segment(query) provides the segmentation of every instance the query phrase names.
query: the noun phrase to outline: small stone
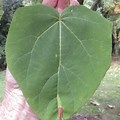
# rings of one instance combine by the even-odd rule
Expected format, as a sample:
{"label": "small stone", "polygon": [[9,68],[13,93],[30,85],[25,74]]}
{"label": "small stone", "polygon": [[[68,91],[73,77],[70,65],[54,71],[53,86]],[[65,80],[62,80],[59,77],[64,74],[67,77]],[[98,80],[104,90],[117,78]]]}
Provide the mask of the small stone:
{"label": "small stone", "polygon": [[115,106],[108,104],[107,106],[111,109],[115,109]]}
{"label": "small stone", "polygon": [[95,100],[90,103],[96,106],[100,106],[100,103]]}

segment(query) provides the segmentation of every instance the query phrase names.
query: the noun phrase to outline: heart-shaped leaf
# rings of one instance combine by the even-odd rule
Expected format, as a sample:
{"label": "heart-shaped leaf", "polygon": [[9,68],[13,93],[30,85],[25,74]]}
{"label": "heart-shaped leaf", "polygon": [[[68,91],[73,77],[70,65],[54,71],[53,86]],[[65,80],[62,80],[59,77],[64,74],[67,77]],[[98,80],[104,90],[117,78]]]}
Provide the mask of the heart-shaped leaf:
{"label": "heart-shaped leaf", "polygon": [[32,108],[42,120],[58,120],[58,112],[60,115],[60,110],[64,111],[63,115],[63,119],[66,120],[75,113],[79,111],[84,104],[93,94],[99,85],[105,74],[110,65],[111,59],[111,33],[112,25],[107,20],[96,13],[82,6],[70,7],[64,10],[61,17],[55,9],[40,5],[38,6],[33,6],[21,8],[16,12],[13,20],[11,25],[7,41],[6,49],[7,59],[8,66],[12,74],[19,84],[29,104]]}

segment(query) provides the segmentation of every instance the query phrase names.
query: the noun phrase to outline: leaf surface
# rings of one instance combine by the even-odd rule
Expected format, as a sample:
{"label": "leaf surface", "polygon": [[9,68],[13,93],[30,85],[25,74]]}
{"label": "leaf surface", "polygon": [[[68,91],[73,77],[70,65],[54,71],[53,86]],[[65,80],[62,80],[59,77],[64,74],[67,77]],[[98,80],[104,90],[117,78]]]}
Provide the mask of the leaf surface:
{"label": "leaf surface", "polygon": [[64,111],[63,115],[63,119],[65,120],[74,114],[81,110],[80,109],[93,94],[99,85],[105,74],[110,65],[111,59],[111,33],[112,29],[111,24],[104,18],[100,16],[96,13],[82,6],[69,7],[63,11],[61,17],[56,10],[52,8],[41,5],[37,6],[33,6],[21,8],[16,12],[9,31],[6,48],[7,60],[8,66],[12,74],[19,84],[29,104],[32,108],[42,120],[58,120],[58,108]]}

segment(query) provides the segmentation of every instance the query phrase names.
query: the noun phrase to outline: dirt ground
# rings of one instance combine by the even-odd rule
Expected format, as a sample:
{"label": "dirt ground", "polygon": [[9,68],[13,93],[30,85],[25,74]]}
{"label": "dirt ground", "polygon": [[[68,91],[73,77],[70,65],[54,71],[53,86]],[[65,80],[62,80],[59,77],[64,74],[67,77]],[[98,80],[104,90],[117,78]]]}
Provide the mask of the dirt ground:
{"label": "dirt ground", "polygon": [[115,64],[120,65],[120,54],[119,56],[115,56],[115,54],[112,59],[112,64],[114,65]]}
{"label": "dirt ground", "polygon": [[71,119],[69,120],[103,120],[101,119],[97,116],[83,116],[77,115],[79,116],[74,117]]}

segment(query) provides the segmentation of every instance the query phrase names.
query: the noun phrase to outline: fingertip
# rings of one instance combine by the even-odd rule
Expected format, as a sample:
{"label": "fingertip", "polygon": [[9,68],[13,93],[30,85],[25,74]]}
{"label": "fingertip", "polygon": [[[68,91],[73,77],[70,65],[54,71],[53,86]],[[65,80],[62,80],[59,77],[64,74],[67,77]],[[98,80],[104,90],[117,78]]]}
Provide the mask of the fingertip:
{"label": "fingertip", "polygon": [[77,0],[73,0],[70,2],[70,6],[77,6],[81,4],[77,1]]}
{"label": "fingertip", "polygon": [[43,0],[42,4],[45,5],[53,7],[56,7],[58,2],[58,0]]}

